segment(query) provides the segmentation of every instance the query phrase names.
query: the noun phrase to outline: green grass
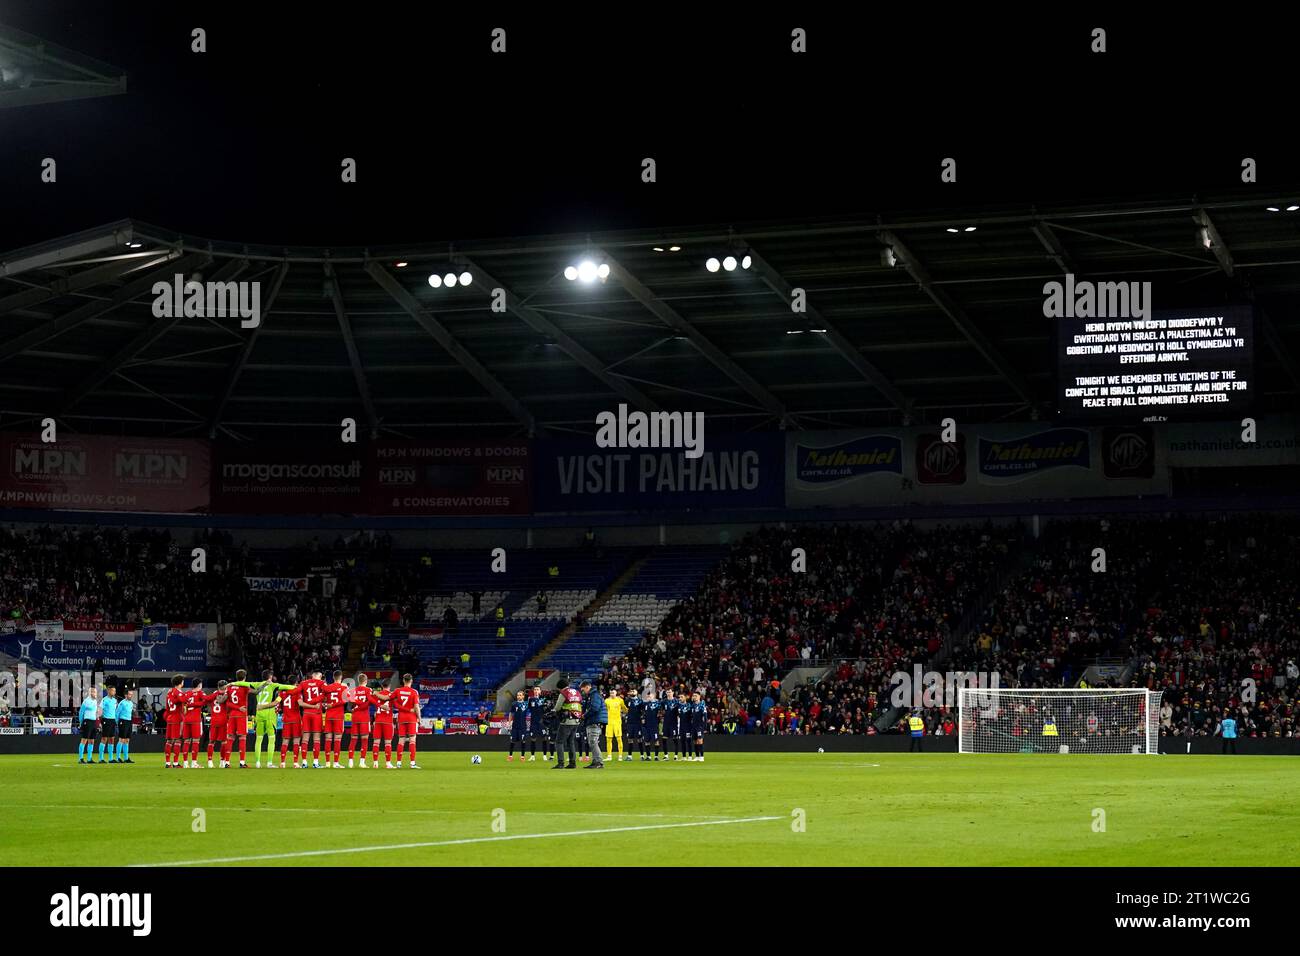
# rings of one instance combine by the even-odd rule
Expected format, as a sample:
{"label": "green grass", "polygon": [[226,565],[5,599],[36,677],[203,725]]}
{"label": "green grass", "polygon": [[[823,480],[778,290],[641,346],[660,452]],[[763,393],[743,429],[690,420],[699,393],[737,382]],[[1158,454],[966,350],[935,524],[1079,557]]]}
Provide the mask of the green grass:
{"label": "green grass", "polygon": [[[1290,865],[1300,858],[1300,763],[1290,757],[817,754],[713,754],[703,763],[610,763],[604,771],[555,771],[550,763],[521,764],[491,752],[476,767],[467,754],[425,753],[421,770],[163,770],[161,755],[142,754],[132,766],[77,766],[74,757],[0,755],[0,865],[111,865],[189,862],[362,847],[364,852],[236,862],[243,865],[803,865],[1051,865],[1074,866]],[[1093,832],[1093,808],[1105,810],[1106,832]],[[195,808],[206,814],[206,832],[192,832]],[[804,833],[791,828],[796,807],[807,815]],[[496,809],[504,810],[504,833],[492,828]],[[395,847],[415,843],[445,843],[439,846]]]}

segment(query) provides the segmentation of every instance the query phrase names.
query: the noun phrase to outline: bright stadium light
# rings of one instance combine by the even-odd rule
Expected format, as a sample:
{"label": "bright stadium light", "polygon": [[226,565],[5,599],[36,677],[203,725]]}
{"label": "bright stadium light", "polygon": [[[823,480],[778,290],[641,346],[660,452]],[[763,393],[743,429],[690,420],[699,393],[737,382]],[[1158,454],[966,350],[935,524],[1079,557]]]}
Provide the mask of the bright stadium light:
{"label": "bright stadium light", "polygon": [[715,257],[710,257],[705,264],[706,270],[712,273],[719,271],[720,265],[720,261]]}
{"label": "bright stadium light", "polygon": [[574,281],[578,278],[578,269],[571,265],[564,268],[564,275],[567,280]]}
{"label": "bright stadium light", "polygon": [[1286,212],[1294,212],[1300,209],[1300,205],[1290,205],[1286,207]]}
{"label": "bright stadium light", "polygon": [[441,287],[443,281],[441,276],[435,273],[428,276],[428,283],[431,287],[436,289]]}
{"label": "bright stadium light", "polygon": [[729,255],[723,259],[722,266],[724,270],[729,272],[735,270],[737,266],[737,261],[735,257]]}
{"label": "bright stadium light", "polygon": [[472,281],[472,274],[468,271],[463,271],[459,277],[460,284],[463,286],[469,286]]}
{"label": "bright stadium light", "polygon": [[450,288],[456,286],[457,280],[455,273],[449,272],[443,276],[444,285]]}
{"label": "bright stadium light", "polygon": [[609,265],[605,263],[601,263],[597,270],[598,277],[603,280],[608,278],[610,271]]}
{"label": "bright stadium light", "polygon": [[404,268],[408,266],[408,262],[404,261],[398,261],[394,263],[395,268]]}
{"label": "bright stadium light", "polygon": [[598,276],[598,269],[596,264],[590,260],[584,260],[578,265],[577,274],[579,280],[585,283],[590,283],[595,281]]}
{"label": "bright stadium light", "polygon": [[743,257],[741,261],[741,265],[742,269],[748,270],[752,264],[752,257],[748,254]]}

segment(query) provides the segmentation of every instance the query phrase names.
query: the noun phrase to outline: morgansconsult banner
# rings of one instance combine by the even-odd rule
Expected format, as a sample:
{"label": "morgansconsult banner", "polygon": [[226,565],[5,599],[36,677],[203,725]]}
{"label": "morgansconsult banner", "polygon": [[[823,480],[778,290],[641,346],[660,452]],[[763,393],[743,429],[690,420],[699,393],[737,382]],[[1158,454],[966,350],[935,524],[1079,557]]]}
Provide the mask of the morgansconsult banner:
{"label": "morgansconsult banner", "polygon": [[315,445],[290,445],[265,442],[243,444],[221,443],[214,444],[212,484],[212,510],[220,513],[323,514],[365,514],[363,487],[365,452],[361,446],[330,443]]}
{"label": "morgansconsult banner", "polygon": [[538,440],[534,445],[536,473],[534,503],[537,512],[637,511],[730,508],[779,508],[784,502],[784,436],[776,433],[706,434],[702,456],[688,459],[683,450],[655,448],[600,448],[592,438]]}
{"label": "morgansconsult banner", "polygon": [[0,507],[163,512],[194,512],[209,508],[210,457],[208,444],[198,440],[142,439],[95,436],[68,437],[53,443],[43,443],[36,435],[0,434]]}
{"label": "morgansconsult banner", "polygon": [[528,442],[469,442],[456,444],[379,442],[370,447],[364,483],[369,515],[477,515],[528,514],[531,508],[531,472]]}

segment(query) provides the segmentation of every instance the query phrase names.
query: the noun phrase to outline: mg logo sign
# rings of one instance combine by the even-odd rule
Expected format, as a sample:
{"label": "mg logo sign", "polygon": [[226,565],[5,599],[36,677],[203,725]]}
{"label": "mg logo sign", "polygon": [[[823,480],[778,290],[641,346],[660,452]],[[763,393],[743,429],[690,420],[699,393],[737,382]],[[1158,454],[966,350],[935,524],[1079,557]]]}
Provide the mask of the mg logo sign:
{"label": "mg logo sign", "polygon": [[114,458],[114,473],[118,479],[151,481],[160,479],[185,481],[188,474],[188,456],[180,454],[118,452]]}
{"label": "mg logo sign", "polygon": [[77,476],[84,477],[87,473],[87,456],[85,450],[61,450],[54,448],[29,448],[15,447],[14,452],[14,475],[25,475],[58,476]]}
{"label": "mg logo sign", "polygon": [[487,468],[487,478],[488,482],[505,483],[522,483],[524,479],[524,468],[515,466],[506,467],[498,466]]}
{"label": "mg logo sign", "polygon": [[382,484],[416,484],[416,469],[407,467],[380,468],[379,479]]}

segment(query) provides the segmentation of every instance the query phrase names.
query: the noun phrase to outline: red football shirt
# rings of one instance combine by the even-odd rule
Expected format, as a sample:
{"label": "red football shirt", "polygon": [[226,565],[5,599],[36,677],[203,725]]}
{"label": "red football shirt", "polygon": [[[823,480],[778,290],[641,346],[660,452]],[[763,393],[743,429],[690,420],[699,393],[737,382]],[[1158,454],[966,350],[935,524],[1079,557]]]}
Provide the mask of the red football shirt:
{"label": "red football shirt", "polygon": [[227,714],[227,702],[215,700],[222,693],[220,692],[207,696],[210,703],[210,712],[211,718],[214,723],[222,723],[226,720]]}
{"label": "red football shirt", "polygon": [[357,687],[352,690],[351,697],[353,718],[354,722],[366,723],[370,721],[371,706],[377,702],[374,692],[368,687]]}
{"label": "red football shirt", "polygon": [[395,710],[403,717],[416,717],[419,706],[419,694],[413,687],[399,687],[393,694],[391,699]]}
{"label": "red football shirt", "polygon": [[284,691],[280,691],[278,696],[282,716],[286,722],[292,722],[300,719],[299,708],[299,698],[300,692],[299,687]]}
{"label": "red football shirt", "polygon": [[393,722],[392,708],[390,700],[380,700],[376,697],[377,708],[374,718],[374,723],[391,725]]}
{"label": "red football shirt", "polygon": [[313,678],[309,678],[298,685],[297,690],[302,707],[311,710],[319,710],[321,704],[326,698],[324,681]]}
{"label": "red football shirt", "polygon": [[246,715],[249,698],[248,687],[227,685],[224,689],[227,695],[226,705],[231,715]]}
{"label": "red football shirt", "polygon": [[165,699],[165,706],[166,720],[174,722],[180,720],[182,715],[182,707],[184,703],[187,692],[177,687],[172,687],[168,692]]}
{"label": "red football shirt", "polygon": [[326,717],[332,719],[343,719],[345,711],[345,699],[349,689],[346,685],[339,683],[331,683],[324,686]]}

